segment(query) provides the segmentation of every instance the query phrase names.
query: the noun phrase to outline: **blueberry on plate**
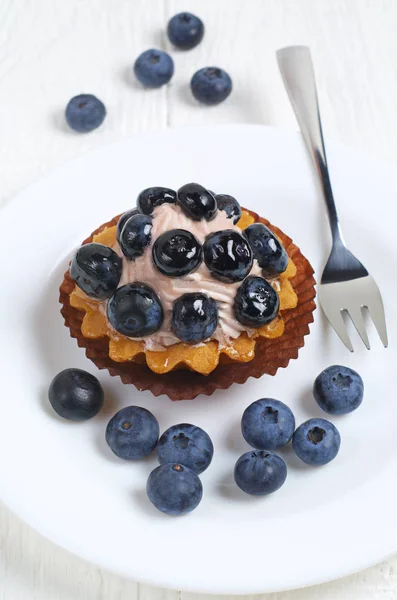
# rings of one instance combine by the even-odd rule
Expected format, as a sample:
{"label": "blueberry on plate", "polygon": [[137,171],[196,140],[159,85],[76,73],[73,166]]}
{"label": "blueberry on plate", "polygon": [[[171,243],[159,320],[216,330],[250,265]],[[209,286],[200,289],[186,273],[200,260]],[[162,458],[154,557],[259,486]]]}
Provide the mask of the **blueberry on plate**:
{"label": "blueberry on plate", "polygon": [[244,230],[243,235],[247,238],[253,252],[255,260],[256,258],[259,265],[263,270],[263,275],[269,277],[274,277],[285,271],[288,265],[289,258],[287,253],[283,246],[277,238],[268,227],[261,223],[254,223]]}
{"label": "blueberry on plate", "polygon": [[146,489],[148,498],[157,509],[166,514],[174,516],[182,515],[193,511],[201,501],[203,492],[201,481],[196,473],[187,467],[176,463],[169,463],[157,467],[149,476]]}
{"label": "blueberry on plate", "polygon": [[75,281],[79,288],[83,290],[88,296],[100,300],[108,299],[116,290],[120,280],[122,272],[122,259],[110,248],[102,244],[94,243],[88,243],[80,247],[75,254],[71,262],[70,271],[71,278]]}
{"label": "blueberry on plate", "polygon": [[174,303],[172,317],[171,329],[176,336],[183,342],[196,344],[209,338],[215,332],[218,322],[218,309],[215,300],[202,293],[186,293],[177,299]]}
{"label": "blueberry on plate", "polygon": [[158,457],[160,464],[173,463],[178,463],[189,468],[198,474],[206,470],[212,461],[214,450],[212,442],[208,434],[202,428],[189,424],[184,423],[172,426],[161,435],[157,449]]}
{"label": "blueberry on plate", "polygon": [[360,375],[354,370],[344,366],[336,365],[327,368],[319,374],[314,383],[313,394],[319,406],[326,412],[330,414],[346,414],[351,412],[359,407],[363,399],[364,387],[363,381]]}
{"label": "blueberry on plate", "polygon": [[158,270],[165,275],[171,277],[181,277],[197,269],[202,260],[202,247],[193,234],[186,230],[180,229],[174,229],[161,234],[154,243],[152,253],[154,263]]}
{"label": "blueberry on plate", "polygon": [[217,209],[217,203],[213,194],[208,190],[202,186],[196,183],[189,183],[178,189],[177,196],[177,202],[181,207],[184,213],[194,221],[199,221],[203,219],[210,221],[215,217]]}
{"label": "blueberry on plate", "polygon": [[97,378],[91,374],[83,370],[74,368],[69,368],[62,371],[55,376],[50,385],[48,393],[49,400],[54,410],[63,418],[74,421],[82,421],[87,420],[93,417],[101,410],[104,400],[104,393],[100,384]]}
{"label": "blueberry on plate", "polygon": [[109,321],[115,330],[128,337],[134,338],[147,336],[152,334],[159,330],[163,321],[163,309],[159,298],[154,290],[149,285],[139,282],[129,283],[117,289],[113,296],[108,300],[107,314]]}
{"label": "blueberry on plate", "polygon": [[321,418],[313,418],[305,422],[298,427],[293,435],[292,444],[294,451],[301,460],[307,464],[312,465],[325,465],[334,459],[339,451],[341,440],[338,429],[329,421]]}
{"label": "blueberry on plate", "polygon": [[149,455],[157,445],[159,437],[159,426],[158,422],[152,413],[146,409],[138,406],[130,406],[122,409],[115,414],[109,422],[106,428],[106,441],[113,453],[119,457],[126,460],[136,460],[141,459]]}
{"label": "blueberry on plate", "polygon": [[176,192],[170,188],[162,187],[156,186],[158,187],[153,187],[147,188],[141,192],[138,196],[137,200],[137,204],[139,211],[143,213],[148,215],[152,214],[154,209],[159,206],[165,203],[176,203]]}
{"label": "blueberry on plate", "polygon": [[220,103],[226,99],[230,94],[232,90],[232,81],[228,73],[222,69],[217,67],[206,67],[197,71],[193,76],[190,83],[192,94],[198,101],[207,105],[215,105]]}
{"label": "blueberry on plate", "polygon": [[91,94],[82,94],[74,97],[68,102],[65,111],[66,120],[69,126],[74,130],[81,133],[87,133],[99,127],[104,121],[106,114],[106,110],[104,104],[98,98]]}
{"label": "blueberry on plate", "polygon": [[212,233],[207,236],[203,248],[204,260],[213,277],[227,283],[231,283],[241,281],[247,276],[251,269],[253,262],[253,257],[252,252],[246,239],[237,231],[230,229],[224,230]]}
{"label": "blueberry on plate", "polygon": [[117,223],[116,230],[116,237],[119,244],[120,244],[120,236],[123,228],[128,219],[133,216],[140,213],[139,212],[137,208],[127,211],[121,215]]}
{"label": "blueberry on plate", "polygon": [[130,217],[126,222],[121,232],[119,242],[122,252],[128,259],[133,260],[143,255],[146,248],[151,243],[151,234],[153,223],[152,224],[153,218],[144,214],[137,214]]}
{"label": "blueberry on plate", "polygon": [[259,496],[267,495],[276,491],[284,484],[287,474],[287,468],[285,462],[277,455],[268,451],[258,450],[248,452],[242,455],[238,460],[235,466],[234,472],[234,476],[237,486],[248,494]]}
{"label": "blueberry on plate", "polygon": [[172,58],[166,53],[160,50],[154,49],[149,49],[141,54],[136,60],[134,66],[134,73],[140,83],[146,87],[153,88],[157,88],[169,82],[173,75],[174,71],[174,63]]}
{"label": "blueberry on plate", "polygon": [[294,416],[290,408],[280,401],[269,398],[263,398],[252,403],[244,412],[242,417],[241,426],[243,436],[249,445],[257,449],[264,450],[272,450],[288,444],[292,438],[295,428],[295,421]]}
{"label": "blueberry on plate", "polygon": [[228,218],[232,219],[233,224],[235,224],[240,220],[242,212],[241,207],[237,200],[232,196],[224,194],[216,194],[215,198],[217,202],[218,209],[224,211]]}
{"label": "blueberry on plate", "polygon": [[255,328],[259,328],[271,322],[276,316],[278,312],[280,304],[279,296],[272,286],[263,278],[255,276],[251,276],[246,278],[237,291],[234,304],[234,313],[237,320],[245,326]]}
{"label": "blueberry on plate", "polygon": [[169,21],[167,29],[168,37],[173,45],[183,50],[192,49],[200,43],[204,34],[204,26],[202,21],[196,16],[188,12],[182,12],[172,17]]}

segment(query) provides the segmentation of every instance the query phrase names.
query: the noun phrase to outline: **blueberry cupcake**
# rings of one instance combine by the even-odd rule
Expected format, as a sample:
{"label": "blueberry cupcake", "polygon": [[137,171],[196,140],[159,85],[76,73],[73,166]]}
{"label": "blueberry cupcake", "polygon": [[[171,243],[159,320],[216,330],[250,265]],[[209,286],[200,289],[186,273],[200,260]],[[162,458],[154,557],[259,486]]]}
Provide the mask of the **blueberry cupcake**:
{"label": "blueberry cupcake", "polygon": [[308,261],[285,234],[251,211],[242,208],[233,196],[213,193],[197,183],[189,183],[176,191],[162,187],[147,188],[139,194],[136,207],[100,226],[75,253],[60,289],[61,311],[71,335],[95,364],[142,390],[151,390],[154,395],[166,394],[173,400],[193,398],[200,394],[211,394],[218,388],[227,389],[233,382],[244,383],[250,376],[275,375],[279,367],[286,367],[292,358],[296,358],[313,319],[315,293],[313,271]]}

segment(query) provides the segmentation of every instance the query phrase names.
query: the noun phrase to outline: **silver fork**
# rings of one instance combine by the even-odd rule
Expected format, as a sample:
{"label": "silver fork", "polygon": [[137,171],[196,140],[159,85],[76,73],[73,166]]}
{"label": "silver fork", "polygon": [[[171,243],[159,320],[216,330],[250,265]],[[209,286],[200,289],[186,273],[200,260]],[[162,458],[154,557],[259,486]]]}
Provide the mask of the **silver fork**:
{"label": "silver fork", "polygon": [[366,347],[370,350],[370,345],[363,316],[363,308],[368,310],[383,344],[387,348],[388,340],[383,301],[376,282],[359,260],[347,249],[343,240],[331,186],[322,131],[313,65],[309,48],[304,46],[291,46],[277,51],[278,65],[306,145],[317,172],[327,207],[332,236],[332,249],[321,278],[321,283],[318,287],[319,299],[326,316],[338,335],[350,351],[354,350],[345,325],[343,315],[348,314]]}

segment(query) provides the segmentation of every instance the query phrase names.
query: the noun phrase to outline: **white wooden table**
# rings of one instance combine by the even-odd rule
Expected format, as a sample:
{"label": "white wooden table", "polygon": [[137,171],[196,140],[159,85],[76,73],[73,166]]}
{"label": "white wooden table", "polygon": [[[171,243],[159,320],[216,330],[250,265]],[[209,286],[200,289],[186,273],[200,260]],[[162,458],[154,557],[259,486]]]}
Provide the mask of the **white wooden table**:
{"label": "white wooden table", "polygon": [[[310,45],[314,53],[325,134],[389,162],[397,162],[397,0],[24,0],[0,0],[0,164],[1,174],[0,205],[9,202],[20,189],[58,165],[101,144],[146,130],[193,124],[237,122],[261,123],[296,129],[296,125],[277,70],[274,52],[278,47],[299,43]],[[0,600],[116,600],[193,598],[193,594],[165,591],[127,581],[88,564],[47,542],[5,509],[0,508]],[[200,14],[207,28],[203,44],[189,52],[173,52],[177,70],[170,86],[146,92],[133,80],[131,66],[136,56],[149,46],[170,49],[164,34],[167,18],[183,9]],[[397,558],[351,577],[314,588],[271,595],[266,598],[282,600],[352,598],[356,600],[397,598]],[[210,65],[222,66],[233,76],[234,92],[227,102],[215,108],[198,107],[190,95],[188,83],[196,68]],[[81,92],[94,93],[105,102],[109,113],[104,126],[92,134],[79,136],[68,131],[64,123],[63,110],[70,97]]]}

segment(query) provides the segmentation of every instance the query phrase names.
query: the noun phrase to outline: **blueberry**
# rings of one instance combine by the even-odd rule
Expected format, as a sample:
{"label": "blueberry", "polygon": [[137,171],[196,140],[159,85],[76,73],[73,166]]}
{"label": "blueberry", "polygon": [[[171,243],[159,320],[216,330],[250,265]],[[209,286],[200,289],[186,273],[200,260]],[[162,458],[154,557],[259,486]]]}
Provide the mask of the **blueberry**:
{"label": "blueberry", "polygon": [[212,233],[207,236],[203,248],[204,260],[213,277],[227,283],[241,281],[247,276],[251,269],[253,262],[252,252],[246,240],[241,234],[234,230],[228,229]]}
{"label": "blueberry", "polygon": [[276,491],[284,484],[287,474],[287,470],[285,462],[277,455],[270,452],[257,450],[259,451],[251,451],[244,454],[239,458],[235,466],[234,477],[237,484],[242,490],[248,494],[259,496],[267,495]]}
{"label": "blueberry", "polygon": [[304,462],[310,465],[325,465],[334,459],[338,453],[340,447],[341,439],[338,429],[330,422],[324,419],[318,418],[312,418],[300,425],[296,430],[293,437],[292,444],[294,450],[298,457]]}
{"label": "blueberry", "polygon": [[243,233],[248,240],[254,255],[263,271],[264,276],[273,277],[285,271],[288,265],[289,258],[286,251],[276,236],[271,231],[268,227],[261,223],[254,223],[246,228]]}
{"label": "blueberry", "polygon": [[170,188],[162,187],[150,187],[152,188],[147,188],[140,193],[137,199],[137,205],[140,211],[141,212],[148,215],[152,214],[154,209],[155,208],[165,203],[176,203],[176,192]]}
{"label": "blueberry", "polygon": [[121,232],[125,224],[129,218],[139,213],[138,209],[130,209],[132,210],[127,211],[121,215],[117,223],[116,232],[117,241],[118,241],[120,245],[120,238]]}
{"label": "blueberry", "polygon": [[176,300],[173,307],[171,328],[174,334],[183,342],[196,344],[209,338],[215,332],[218,322],[218,309],[215,300],[202,293],[186,293]]}
{"label": "blueberry", "polygon": [[177,201],[186,215],[195,221],[199,221],[203,219],[210,221],[215,217],[217,209],[217,204],[215,198],[211,192],[202,186],[196,183],[189,183],[180,188],[177,193]]}
{"label": "blueberry", "polygon": [[103,300],[109,298],[115,291],[119,283],[122,272],[122,259],[110,248],[104,245],[96,243],[88,243],[80,247],[75,254],[72,260],[70,270],[70,275],[77,285],[81,289],[89,296],[98,300]]}
{"label": "blueberry", "polygon": [[207,67],[199,70],[192,77],[190,85],[194,97],[199,101],[208,105],[215,105],[220,103],[226,99],[230,94],[232,90],[232,81],[227,72],[220,68],[216,67]]}
{"label": "blueberry", "polygon": [[50,385],[48,393],[49,400],[54,410],[63,418],[74,421],[82,421],[87,420],[93,417],[101,410],[104,400],[104,394],[101,386],[97,378],[84,370],[72,368],[69,368],[62,371],[55,376]]}
{"label": "blueberry", "polygon": [[232,222],[235,224],[240,220],[242,212],[241,207],[237,200],[233,197],[229,195],[223,194],[219,194],[215,196],[217,204],[219,210],[225,211],[228,218],[232,219]]}
{"label": "blueberry", "polygon": [[161,465],[169,463],[178,463],[185,466],[199,474],[206,470],[211,463],[214,451],[212,442],[208,434],[202,429],[193,425],[183,423],[171,427],[164,432],[160,438],[157,450],[158,454],[158,458]]}
{"label": "blueberry", "polygon": [[115,414],[109,422],[106,428],[106,441],[113,453],[119,457],[126,460],[136,460],[141,459],[149,455],[157,445],[159,437],[159,426],[158,422],[152,413],[146,409],[138,406],[129,406],[122,409]]}
{"label": "blueberry", "polygon": [[127,220],[122,230],[119,241],[120,246],[123,253],[129,259],[134,260],[144,254],[145,248],[151,243],[152,217],[142,214],[136,214]]}
{"label": "blueberry", "polygon": [[178,277],[183,276],[197,269],[202,260],[202,247],[193,234],[186,230],[180,229],[174,229],[166,232],[158,237],[153,246],[153,260],[155,265],[160,272],[170,277]]}
{"label": "blueberry", "polygon": [[134,66],[134,71],[135,75],[142,85],[151,88],[157,88],[169,82],[173,75],[174,71],[174,63],[172,58],[166,53],[160,50],[154,49],[149,49],[141,54],[136,60]]}
{"label": "blueberry", "polygon": [[272,450],[288,444],[292,438],[295,428],[295,420],[292,412],[288,406],[277,400],[269,398],[265,398],[253,402],[245,411],[242,418],[241,427],[243,436],[249,445],[257,449],[264,450]]}
{"label": "blueberry", "polygon": [[338,365],[334,365],[327,368],[319,374],[314,383],[313,391],[315,399],[320,407],[326,412],[332,414],[346,414],[353,411],[359,407],[363,398],[364,387],[362,378],[357,372],[350,368]]}
{"label": "blueberry", "polygon": [[81,133],[87,133],[99,127],[104,121],[106,114],[106,110],[104,105],[98,98],[91,94],[82,94],[74,97],[68,102],[65,111],[66,120],[69,126],[74,130]]}
{"label": "blueberry", "polygon": [[276,316],[278,312],[280,304],[279,296],[272,286],[264,278],[253,276],[249,276],[241,285],[237,291],[234,304],[234,311],[236,319],[244,325],[248,327],[259,328],[271,322]]}
{"label": "blueberry", "polygon": [[149,285],[139,282],[134,283],[129,283],[117,289],[115,293],[108,302],[107,313],[109,321],[114,328],[121,333],[126,336],[134,338],[147,336],[159,330],[163,321],[163,309],[159,298],[153,289]]}
{"label": "blueberry", "polygon": [[176,15],[169,20],[167,31],[169,40],[177,47],[184,50],[192,49],[200,43],[204,34],[204,26],[202,21],[196,16],[187,12],[183,12]]}
{"label": "blueberry", "polygon": [[149,499],[158,510],[169,515],[178,516],[191,512],[197,507],[202,498],[203,491],[201,482],[197,474],[190,469],[182,465],[173,463],[158,466],[149,476],[146,491]]}

